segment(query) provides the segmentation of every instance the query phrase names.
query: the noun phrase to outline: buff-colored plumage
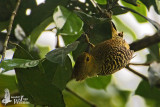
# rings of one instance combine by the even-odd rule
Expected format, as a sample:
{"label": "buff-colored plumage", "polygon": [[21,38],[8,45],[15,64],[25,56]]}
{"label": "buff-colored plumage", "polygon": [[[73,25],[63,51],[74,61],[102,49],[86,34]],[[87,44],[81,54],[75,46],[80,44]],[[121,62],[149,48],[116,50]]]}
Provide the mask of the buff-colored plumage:
{"label": "buff-colored plumage", "polygon": [[129,46],[123,38],[123,33],[119,33],[119,35],[113,27],[112,30],[112,38],[96,45],[97,46],[93,47],[89,53],[83,52],[77,59],[74,69],[73,73],[73,77],[76,78],[77,81],[85,79],[87,77],[91,77],[97,75],[107,75],[112,74],[117,71],[125,67],[129,62],[132,58],[134,52],[132,50],[131,51]]}

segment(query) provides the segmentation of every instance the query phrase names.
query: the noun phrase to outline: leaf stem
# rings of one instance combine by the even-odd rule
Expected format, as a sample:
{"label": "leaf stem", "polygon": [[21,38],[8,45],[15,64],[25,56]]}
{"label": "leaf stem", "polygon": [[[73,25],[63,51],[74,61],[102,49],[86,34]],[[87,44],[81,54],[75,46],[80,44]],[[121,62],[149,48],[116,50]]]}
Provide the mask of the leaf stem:
{"label": "leaf stem", "polygon": [[148,78],[142,74],[136,71],[130,67],[128,66],[125,67],[130,71],[143,79],[148,81]]}
{"label": "leaf stem", "polygon": [[76,93],[71,90],[71,89],[67,87],[64,89],[77,97],[81,100],[84,101],[84,102],[92,107],[96,107],[97,106],[93,104],[80,96]]}
{"label": "leaf stem", "polygon": [[84,34],[86,41],[92,49],[93,48],[95,47],[95,45],[91,43],[88,36],[86,35],[88,34]]}
{"label": "leaf stem", "polygon": [[8,28],[6,37],[3,47],[2,60],[3,61],[4,60],[7,47],[9,39],[12,29],[13,22],[14,20],[19,7],[21,0],[18,0],[16,4],[16,6],[13,12],[12,13],[10,21]]}

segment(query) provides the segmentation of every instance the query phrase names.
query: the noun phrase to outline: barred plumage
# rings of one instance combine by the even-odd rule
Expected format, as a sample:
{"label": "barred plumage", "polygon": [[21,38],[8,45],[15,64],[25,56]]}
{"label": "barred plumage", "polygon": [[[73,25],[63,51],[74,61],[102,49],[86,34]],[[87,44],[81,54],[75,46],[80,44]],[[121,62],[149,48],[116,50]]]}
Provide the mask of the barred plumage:
{"label": "barred plumage", "polygon": [[87,77],[91,77],[97,75],[107,75],[112,74],[119,70],[123,68],[129,63],[132,58],[134,52],[131,50],[130,49],[129,45],[123,39],[123,33],[116,34],[118,33],[116,31],[113,27],[112,32],[112,38],[96,45],[97,46],[93,47],[89,53],[83,52],[78,58],[75,65],[73,73],[73,77],[76,78],[77,81],[85,79]]}
{"label": "barred plumage", "polygon": [[97,74],[102,75],[106,75],[111,74],[125,67],[129,62],[132,58],[133,53],[134,53],[133,51],[129,49],[129,46],[121,36],[120,38],[117,34],[117,36],[112,38],[113,39],[107,40],[97,45],[92,49],[90,53],[95,59],[98,64],[99,68],[99,72],[98,70]]}

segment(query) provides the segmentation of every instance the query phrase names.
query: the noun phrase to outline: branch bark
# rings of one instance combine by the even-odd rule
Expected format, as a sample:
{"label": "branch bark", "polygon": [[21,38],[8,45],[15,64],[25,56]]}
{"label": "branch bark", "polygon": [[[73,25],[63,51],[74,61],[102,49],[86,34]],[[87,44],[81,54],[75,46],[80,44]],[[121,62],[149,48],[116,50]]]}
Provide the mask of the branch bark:
{"label": "branch bark", "polygon": [[[152,36],[147,36],[142,39],[136,41],[130,44],[130,49],[135,51],[135,52],[150,46],[160,42],[160,33],[158,32],[156,33]],[[126,66],[127,69],[140,77],[143,78],[143,79],[148,81],[148,78],[144,76],[145,75],[138,73],[140,72],[137,72],[128,66]],[[132,63],[129,65],[143,65],[147,66],[150,64],[132,64]]]}
{"label": "branch bark", "polygon": [[130,49],[135,51],[139,51],[139,50],[143,49],[152,45],[160,42],[160,33],[158,32],[156,33],[152,36],[147,36],[142,39],[136,41],[130,44]]}
{"label": "branch bark", "polygon": [[2,60],[3,61],[4,60],[7,47],[9,39],[12,29],[13,22],[14,20],[19,7],[21,0],[17,0],[17,1],[14,11],[12,13],[10,21],[8,28],[6,37],[3,47]]}
{"label": "branch bark", "polygon": [[129,63],[129,65],[142,66],[150,66],[150,63]]}
{"label": "branch bark", "polygon": [[148,78],[142,74],[136,71],[128,66],[126,66],[127,69],[138,76],[147,81],[148,81]]}

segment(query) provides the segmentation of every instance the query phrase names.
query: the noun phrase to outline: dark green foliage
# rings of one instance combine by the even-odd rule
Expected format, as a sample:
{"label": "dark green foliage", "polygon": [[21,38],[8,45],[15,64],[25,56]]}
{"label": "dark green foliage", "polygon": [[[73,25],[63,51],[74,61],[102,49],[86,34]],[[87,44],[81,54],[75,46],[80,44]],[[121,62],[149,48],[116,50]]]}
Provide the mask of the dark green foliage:
{"label": "dark green foliage", "polygon": [[122,0],[133,5],[137,6],[137,0]]}
{"label": "dark green foliage", "polygon": [[0,74],[0,88],[1,92],[0,90],[0,96],[3,96],[4,95],[4,91],[7,87],[10,91],[10,93],[13,93],[18,92],[17,85],[15,78],[17,77],[13,76],[12,76]]}
{"label": "dark green foliage", "polygon": [[79,42],[77,41],[73,43],[61,48],[56,48],[58,49],[53,50],[46,54],[46,59],[52,62],[63,64],[64,63],[67,56],[67,54],[68,54],[72,51],[74,51],[77,47]]}
{"label": "dark green foliage", "polygon": [[110,39],[111,37],[111,30],[110,19],[108,18],[99,18],[92,16],[80,11],[75,11],[77,15],[81,18],[84,23],[84,27],[83,29],[85,33],[89,36],[91,42],[95,44],[96,44],[103,41],[107,39]]}
{"label": "dark green foliage", "polygon": [[155,87],[151,87],[147,81],[142,81],[139,85],[139,86],[136,91],[136,95],[137,94],[147,99],[148,100],[152,100],[150,101],[154,102],[154,106],[152,107],[158,107],[160,103],[159,100],[160,102],[160,90]]}
{"label": "dark green foliage", "polygon": [[154,44],[156,45],[153,45],[149,47],[148,47],[150,52],[151,53],[147,55],[147,62],[158,61],[160,61],[160,55],[159,48],[158,44]]}
{"label": "dark green foliage", "polygon": [[111,80],[111,76],[98,76],[100,77],[95,77],[86,79],[86,82],[89,87],[96,89],[104,89],[105,90],[108,85],[109,84]]}
{"label": "dark green foliage", "polygon": [[150,77],[148,77],[150,85],[153,86],[158,86],[156,87],[160,88],[160,63],[153,62],[150,66],[148,70],[148,76]]}
{"label": "dark green foliage", "polygon": [[[160,31],[160,25],[156,22],[148,18],[147,17],[147,9],[149,10],[152,5],[158,14],[160,12],[159,1],[153,0],[121,0],[121,2],[126,8],[122,8],[117,0],[96,0],[96,2],[100,8],[96,6],[89,0],[84,3],[80,2],[77,0],[47,0],[43,4],[37,5],[35,0],[21,0],[21,4],[14,20],[13,27],[9,40],[15,43],[10,43],[7,49],[12,49],[15,45],[11,45],[16,43],[16,50],[14,50],[14,55],[13,59],[5,60],[0,63],[0,68],[5,72],[12,69],[15,69],[16,75],[11,76],[0,74],[0,97],[1,99],[4,95],[3,89],[8,88],[11,94],[17,93],[24,96],[29,99],[30,103],[41,106],[62,107],[90,107],[89,103],[96,105],[98,107],[125,107],[127,102],[130,97],[130,91],[123,91],[114,85],[114,79],[109,76],[102,76],[89,78],[81,82],[79,82],[72,80],[72,72],[74,65],[74,63],[79,55],[83,52],[89,52],[89,45],[86,41],[85,34],[89,37],[91,43],[96,44],[106,40],[111,39],[112,34],[111,29],[111,20],[113,19],[118,30],[119,31],[129,34],[136,40],[137,38],[135,34],[131,28],[120,20],[117,16],[131,11],[138,22],[141,23],[149,21],[152,24]],[[151,63],[151,64],[148,70],[149,76],[148,78],[149,82],[143,80],[139,85],[135,93],[141,96],[146,100],[148,105],[150,105],[148,102],[152,103],[151,107],[158,107],[160,99],[160,75],[159,70],[160,52],[159,53],[160,44],[149,46],[149,53],[147,56],[147,62]],[[64,41],[65,45],[64,47],[59,47],[51,51],[46,47],[36,46],[35,43],[42,33],[51,23],[55,24],[54,28],[58,31],[55,33],[57,37],[61,35]],[[2,32],[3,30],[8,28],[10,18],[15,7],[17,0],[0,0],[0,53],[2,53],[4,40],[5,40],[6,32]],[[15,29],[19,24],[26,36],[21,42],[15,36]],[[85,100],[89,102],[88,104],[73,94],[66,90],[66,85],[75,93],[77,94]],[[31,9],[31,15],[26,15],[26,9]],[[112,13],[113,17],[109,17],[108,13]],[[53,28],[48,30],[52,33]],[[110,9],[107,11],[104,9]],[[19,31],[19,35],[21,35]]]}
{"label": "dark green foliage", "polygon": [[18,59],[14,58],[16,59],[11,59],[3,61],[0,63],[0,67],[4,69],[3,70],[2,72],[7,72],[5,71],[11,70],[15,68],[25,68],[37,66],[39,62],[39,60],[32,60]]}
{"label": "dark green foliage", "polygon": [[[19,90],[27,97],[28,97],[30,102],[39,105],[50,105],[58,107],[62,107],[64,106],[63,97],[61,91],[65,86],[65,85],[70,78],[71,77],[71,73],[68,73],[72,70],[70,61],[67,57],[67,59],[64,63],[63,69],[64,68],[66,69],[59,72],[58,73],[59,69],[58,64],[50,62],[47,60],[40,62],[39,66],[33,67],[35,68],[19,69],[21,68],[16,69],[16,74],[18,82]],[[15,52],[14,57],[14,58],[19,57],[17,58],[33,59],[26,48],[24,46],[23,48],[27,50],[26,51],[22,50],[23,49],[18,47],[17,48]],[[55,81],[55,77],[56,79],[57,77],[64,78],[66,79],[64,79]],[[67,75],[65,75],[61,72],[68,72]],[[59,66],[61,66],[60,64]],[[60,103],[57,103],[58,102]]]}
{"label": "dark green foliage", "polygon": [[78,37],[80,37],[82,31],[83,23],[79,17],[77,17],[75,13],[68,10],[62,6],[57,6],[57,7],[54,12],[53,15],[53,19],[56,25],[58,32],[57,30],[57,34],[59,34],[63,36],[64,41],[66,45],[71,43],[76,40],[77,40]]}
{"label": "dark green foliage", "polygon": [[0,22],[9,20],[12,13],[12,9],[13,10],[15,6],[16,0],[0,0]]}

